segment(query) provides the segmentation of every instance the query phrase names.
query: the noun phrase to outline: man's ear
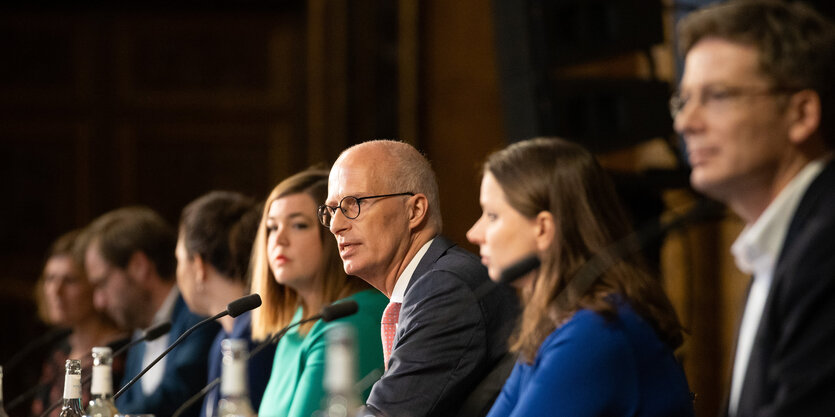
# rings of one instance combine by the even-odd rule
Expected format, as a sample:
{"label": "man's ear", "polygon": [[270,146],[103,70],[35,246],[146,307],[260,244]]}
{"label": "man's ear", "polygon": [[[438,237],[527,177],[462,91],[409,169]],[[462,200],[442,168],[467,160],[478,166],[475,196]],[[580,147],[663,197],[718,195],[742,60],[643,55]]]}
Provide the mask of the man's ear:
{"label": "man's ear", "polygon": [[207,280],[207,264],[199,254],[193,254],[192,259],[197,287],[197,288],[201,290],[203,289]]}
{"label": "man's ear", "polygon": [[537,214],[534,220],[534,230],[537,249],[539,252],[543,252],[550,248],[556,237],[557,224],[553,215],[550,211],[543,210]]}
{"label": "man's ear", "polygon": [[138,283],[144,283],[150,278],[150,274],[153,270],[153,265],[150,259],[141,251],[135,251],[131,256],[126,268],[126,271],[131,279]]}
{"label": "man's ear", "polygon": [[410,197],[411,202],[408,205],[409,225],[410,229],[415,229],[426,221],[428,216],[429,205],[427,197],[422,192]]}
{"label": "man's ear", "polygon": [[819,130],[821,121],[821,102],[819,94],[815,91],[810,89],[806,89],[793,94],[789,99],[788,109],[789,123],[789,138],[792,143],[796,145],[802,144]]}

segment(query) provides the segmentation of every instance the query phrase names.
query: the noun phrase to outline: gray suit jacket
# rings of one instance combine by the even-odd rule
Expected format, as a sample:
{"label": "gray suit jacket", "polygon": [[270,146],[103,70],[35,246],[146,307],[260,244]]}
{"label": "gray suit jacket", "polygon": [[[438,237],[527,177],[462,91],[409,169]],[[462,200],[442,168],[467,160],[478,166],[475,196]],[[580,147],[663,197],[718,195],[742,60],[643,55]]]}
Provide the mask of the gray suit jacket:
{"label": "gray suit jacket", "polygon": [[518,302],[512,288],[493,284],[476,256],[456,246],[449,240],[440,236],[435,238],[416,270],[406,291],[388,370],[374,386],[367,401],[369,409],[380,415],[397,417],[452,416],[457,414],[465,398],[506,352],[506,343],[518,314]]}

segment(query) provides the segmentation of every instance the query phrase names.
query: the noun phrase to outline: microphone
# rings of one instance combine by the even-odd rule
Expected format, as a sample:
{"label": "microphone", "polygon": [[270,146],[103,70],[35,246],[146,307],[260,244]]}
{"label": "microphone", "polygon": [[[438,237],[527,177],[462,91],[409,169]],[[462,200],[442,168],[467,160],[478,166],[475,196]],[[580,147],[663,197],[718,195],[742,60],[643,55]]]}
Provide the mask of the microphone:
{"label": "microphone", "polygon": [[348,300],[349,301],[340,302],[332,304],[321,309],[321,311],[319,315],[323,321],[328,322],[354,314],[358,311],[358,305],[356,301]]}
{"label": "microphone", "polygon": [[[143,331],[141,337],[131,341],[115,351],[112,356],[114,358],[122,354],[135,345],[143,341],[149,341],[154,340],[168,333],[171,328],[171,322],[167,321],[151,327]],[[42,385],[38,384],[25,393],[20,395],[9,403],[9,409],[16,407],[20,403],[33,396]],[[47,415],[53,410],[62,404],[63,398],[48,407],[41,415],[42,417]],[[89,383],[92,378],[92,374],[88,374],[82,379],[81,384],[83,386]]]}
{"label": "microphone", "polygon": [[152,341],[170,332],[172,326],[170,321],[164,322],[144,330],[142,336],[126,344],[114,352],[112,356],[115,357],[121,354],[142,341]]}
{"label": "microphone", "polygon": [[[320,319],[327,322],[355,314],[359,308],[357,302],[353,300],[349,300],[341,302],[337,302],[322,308],[319,314],[298,321],[290,324],[279,330],[257,346],[249,353],[249,358],[254,356],[268,346],[277,342],[286,332],[295,327],[308,322]],[[172,417],[178,417],[192,406],[196,402],[221,382],[221,378],[217,377],[211,382],[181,405],[172,415]]]}
{"label": "microphone", "polygon": [[262,302],[260,295],[255,293],[240,298],[229,303],[226,311],[230,317],[235,318],[246,312],[261,306]]}
{"label": "microphone", "polygon": [[540,267],[541,263],[540,260],[536,254],[531,254],[524,257],[501,271],[499,281],[501,283],[508,284],[524,276]]}
{"label": "microphone", "polygon": [[257,293],[242,297],[228,304],[227,309],[211,317],[204,319],[188,329],[156,358],[138,374],[133,378],[112,397],[114,401],[118,398],[164,357],[194,331],[207,323],[228,315],[235,317],[248,311],[261,306],[261,298]]}

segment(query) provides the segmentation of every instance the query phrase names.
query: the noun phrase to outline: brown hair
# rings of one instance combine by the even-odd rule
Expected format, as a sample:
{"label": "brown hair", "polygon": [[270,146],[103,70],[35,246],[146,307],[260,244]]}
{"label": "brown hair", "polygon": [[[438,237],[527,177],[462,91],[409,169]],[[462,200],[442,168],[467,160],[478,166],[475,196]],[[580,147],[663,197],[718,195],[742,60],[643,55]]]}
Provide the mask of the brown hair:
{"label": "brown hair", "polygon": [[103,259],[112,265],[122,269],[126,268],[133,254],[138,251],[144,253],[153,263],[160,278],[165,281],[171,281],[175,280],[176,266],[175,248],[176,244],[176,236],[173,230],[161,216],[149,208],[145,207],[134,206],[117,209],[101,215],[90,224],[80,238],[79,250],[83,251],[91,244],[96,243]]}
{"label": "brown hair", "polygon": [[[532,288],[523,295],[526,299],[520,323],[511,341],[511,349],[520,353],[525,360],[532,362],[540,345],[548,335],[580,309],[589,309],[610,318],[617,314],[611,295],[621,295],[634,310],[651,324],[661,339],[674,349],[682,343],[681,327],[674,310],[657,279],[651,276],[639,256],[628,257],[616,262],[598,278],[588,291],[581,294],[568,282],[574,273],[592,257],[631,232],[628,219],[622,208],[610,179],[591,154],[580,146],[564,140],[552,138],[539,138],[517,143],[489,156],[484,167],[499,183],[511,207],[527,218],[534,218],[542,211],[551,212],[556,222],[553,244],[541,256],[542,264]],[[567,290],[567,303],[558,306],[557,295]]]}
{"label": "brown hair", "polygon": [[224,277],[244,284],[248,283],[247,271],[249,266],[253,244],[258,228],[261,212],[259,204],[240,193],[227,191],[213,191],[188,204],[181,213],[180,228],[185,249],[190,257],[196,254],[209,263]]}
{"label": "brown hair", "polygon": [[[279,183],[271,192],[265,203],[252,254],[252,281],[251,292],[260,294],[264,305],[252,313],[252,335],[254,340],[265,339],[273,332],[289,324],[301,300],[297,293],[291,288],[277,283],[268,263],[266,223],[270,205],[277,199],[294,194],[304,193],[312,197],[317,206],[327,200],[328,170],[308,169],[292,176]],[[322,287],[322,304],[326,305],[362,290],[370,288],[368,284],[356,277],[345,275],[335,240],[327,228],[319,227],[319,232],[324,254],[320,271]],[[304,334],[312,327],[313,323],[300,327],[300,333]],[[317,312],[308,311],[310,306],[304,306],[303,316],[307,317]]]}
{"label": "brown hair", "polygon": [[759,51],[759,70],[779,88],[815,90],[821,98],[821,123],[820,130],[829,147],[833,147],[833,125],[835,121],[835,104],[832,97],[835,68],[835,25],[814,10],[800,3],[789,3],[771,0],[749,0],[724,3],[708,7],[690,14],[680,22],[678,27],[679,51],[685,55],[700,39],[717,38],[754,47]]}

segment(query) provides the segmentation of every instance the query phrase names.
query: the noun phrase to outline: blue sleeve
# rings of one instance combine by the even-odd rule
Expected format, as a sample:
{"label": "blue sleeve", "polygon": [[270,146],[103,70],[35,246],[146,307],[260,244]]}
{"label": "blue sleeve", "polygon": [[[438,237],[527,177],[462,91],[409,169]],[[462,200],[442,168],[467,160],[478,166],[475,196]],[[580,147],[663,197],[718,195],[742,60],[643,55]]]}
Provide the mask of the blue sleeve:
{"label": "blue sleeve", "polygon": [[491,409],[487,417],[509,416],[518,401],[519,395],[519,388],[523,375],[524,370],[522,364],[517,362]]}
{"label": "blue sleeve", "polygon": [[500,395],[495,411],[491,410],[490,416],[552,416],[555,412],[576,417],[608,415],[632,415],[637,407],[638,395],[635,382],[637,370],[632,359],[631,346],[615,323],[607,323],[604,318],[592,312],[581,310],[567,323],[548,337],[540,348],[535,362],[524,381],[520,381],[521,372],[517,368]]}

